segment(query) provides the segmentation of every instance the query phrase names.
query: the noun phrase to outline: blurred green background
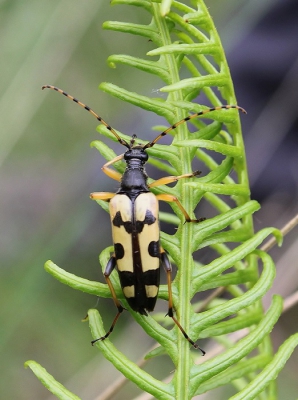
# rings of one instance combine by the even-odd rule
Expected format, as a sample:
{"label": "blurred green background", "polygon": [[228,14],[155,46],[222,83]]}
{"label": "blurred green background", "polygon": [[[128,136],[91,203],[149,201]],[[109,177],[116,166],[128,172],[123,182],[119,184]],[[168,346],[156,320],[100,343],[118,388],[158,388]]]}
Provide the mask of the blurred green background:
{"label": "blurred green background", "polygon": [[[112,98],[98,90],[99,82],[108,81],[148,96],[157,96],[156,90],[163,84],[120,66],[111,70],[105,61],[110,54],[124,53],[141,56],[148,45],[143,39],[101,30],[105,19],[149,23],[148,15],[138,8],[121,6],[111,7],[109,0],[50,0],[0,0],[1,72],[1,103],[0,110],[1,132],[0,156],[1,208],[1,261],[0,268],[1,290],[1,317],[0,340],[1,358],[0,399],[49,399],[53,398],[29,370],[24,370],[23,363],[31,358],[40,363],[61,382],[85,400],[94,399],[119,375],[90,343],[91,337],[87,323],[80,321],[95,304],[95,298],[63,286],[44,271],[43,264],[49,258],[66,270],[88,279],[103,281],[98,259],[99,252],[111,243],[108,214],[88,198],[91,191],[114,191],[118,185],[100,171],[105,160],[88,144],[99,137],[95,130],[97,123],[90,115],[57,93],[41,90],[42,84],[54,84],[91,106],[116,129],[148,138],[151,126],[156,123],[154,115]],[[244,123],[249,165],[252,169],[252,197],[262,201],[263,208],[256,216],[256,229],[270,225],[280,227],[297,212],[297,167],[290,157],[278,158],[277,154],[284,144],[297,154],[297,115],[297,102],[285,89],[296,89],[297,47],[289,40],[287,50],[293,56],[286,59],[278,55],[283,47],[284,31],[277,31],[280,20],[276,20],[274,35],[265,32],[267,41],[256,40],[254,33],[256,28],[262,29],[274,7],[281,9],[296,5],[290,0],[273,1],[235,0],[207,2],[225,46],[235,84],[239,104],[249,111]],[[297,288],[297,234],[292,233],[286,238],[284,248],[271,252],[277,261],[278,277],[273,292],[288,295]],[[153,344],[129,316],[125,315],[119,322],[113,339],[122,350],[136,360]],[[261,71],[260,84],[241,77],[246,71],[239,63],[243,51],[256,66],[269,41],[275,50],[276,69]],[[285,400],[297,398],[297,350],[279,378],[281,399]],[[291,333],[297,330],[297,306],[284,315],[273,332],[275,349]],[[100,300],[99,307],[108,328],[115,312],[112,300]],[[118,398],[130,399],[138,392],[129,384],[126,393]],[[227,399],[230,394],[218,392],[218,399]],[[266,128],[270,116],[274,117],[273,126]],[[290,74],[276,73],[284,67]],[[173,368],[169,364],[167,372],[161,367],[166,376]],[[120,154],[124,149],[115,145],[116,152]],[[254,87],[252,94],[242,86]],[[272,78],[281,83],[269,85]],[[264,149],[260,156],[254,151]],[[268,141],[274,143],[267,149]],[[290,175],[290,183],[284,183]]]}

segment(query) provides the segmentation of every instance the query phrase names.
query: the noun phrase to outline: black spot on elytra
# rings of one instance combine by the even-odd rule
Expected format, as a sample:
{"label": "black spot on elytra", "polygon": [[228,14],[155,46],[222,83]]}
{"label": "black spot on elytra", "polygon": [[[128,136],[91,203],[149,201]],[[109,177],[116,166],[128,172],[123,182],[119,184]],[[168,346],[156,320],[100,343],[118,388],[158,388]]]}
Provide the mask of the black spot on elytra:
{"label": "black spot on elytra", "polygon": [[148,252],[151,257],[160,257],[160,248],[159,241],[151,241],[148,246]]}
{"label": "black spot on elytra", "polygon": [[144,224],[152,225],[150,224],[153,224],[156,220],[156,219],[150,210],[146,210],[146,213],[144,221],[143,220]]}
{"label": "black spot on elytra", "polygon": [[123,246],[121,243],[117,243],[115,244],[114,245],[115,255],[117,260],[122,259],[124,256],[124,252],[125,254]]}
{"label": "black spot on elytra", "polygon": [[124,226],[125,229],[127,233],[131,234],[132,232],[132,222],[130,221],[123,221],[120,210],[119,212],[118,210],[112,222],[114,226],[119,227]]}
{"label": "black spot on elytra", "polygon": [[[138,234],[142,232],[144,227],[144,225],[151,225],[155,223],[156,219],[155,217],[150,210],[146,210],[146,212],[144,220],[142,221],[137,220],[135,223],[135,230]],[[133,230],[133,226],[131,221],[123,221],[120,210],[119,212],[118,210],[112,222],[114,226],[119,227],[124,226],[124,228],[128,234],[131,234]]]}
{"label": "black spot on elytra", "polygon": [[135,274],[129,271],[118,271],[121,284],[122,288],[126,287],[127,286],[131,286],[136,285],[136,278]]}
{"label": "black spot on elytra", "polygon": [[141,233],[143,231],[144,225],[151,225],[155,223],[156,219],[150,210],[146,210],[146,212],[145,217],[143,221],[136,221],[136,229],[137,233]]}
{"label": "black spot on elytra", "polygon": [[119,227],[124,224],[123,223],[122,217],[120,211],[118,211],[115,216],[113,220],[113,222],[112,220],[114,226]]}
{"label": "black spot on elytra", "polygon": [[135,286],[135,297],[127,298],[127,301],[131,308],[142,315],[147,315],[146,310],[153,311],[156,303],[157,296],[148,298],[146,294],[145,285],[154,285],[159,288],[160,274],[160,270],[159,268],[156,270],[150,270],[142,273],[140,282],[140,277],[138,278],[136,274],[128,271],[118,271],[122,289],[126,287]]}
{"label": "black spot on elytra", "polygon": [[123,222],[123,226],[124,226],[126,232],[130,234],[132,233],[133,227],[132,222],[128,221],[124,221],[126,222]]}
{"label": "black spot on elytra", "polygon": [[154,285],[158,287],[159,287],[160,279],[160,269],[158,268],[159,269],[149,270],[144,272],[143,275],[143,281],[145,285]]}

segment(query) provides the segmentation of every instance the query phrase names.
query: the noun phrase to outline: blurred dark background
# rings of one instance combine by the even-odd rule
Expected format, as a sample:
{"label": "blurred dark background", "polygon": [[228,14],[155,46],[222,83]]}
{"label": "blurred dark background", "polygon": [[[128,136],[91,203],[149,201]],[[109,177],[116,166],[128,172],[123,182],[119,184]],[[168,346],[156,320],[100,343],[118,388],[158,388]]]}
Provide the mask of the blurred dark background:
{"label": "blurred dark background", "polygon": [[[148,15],[138,8],[119,6],[111,7],[108,1],[46,0],[1,0],[0,5],[1,68],[0,91],[1,95],[0,118],[1,123],[0,170],[1,194],[0,198],[1,250],[0,278],[1,282],[1,326],[0,333],[1,365],[0,392],[3,399],[53,399],[29,370],[24,370],[23,363],[30,358],[40,363],[61,382],[84,399],[93,399],[119,375],[90,343],[91,337],[88,324],[79,322],[97,299],[62,285],[44,271],[43,264],[49,258],[66,270],[92,280],[103,280],[98,261],[99,251],[111,244],[108,214],[88,198],[89,192],[101,190],[114,191],[117,185],[100,171],[104,161],[97,151],[88,147],[91,141],[100,138],[95,129],[97,123],[90,115],[57,93],[40,90],[42,84],[55,84],[93,108],[116,129],[146,138],[155,122],[154,115],[112,98],[98,90],[99,82],[108,81],[148,96],[155,96],[158,86],[125,68],[110,69],[105,61],[109,55],[123,53],[135,55],[141,54],[144,39],[102,30],[101,25],[106,19],[148,23]],[[255,216],[256,230],[266,226],[281,227],[297,213],[297,163],[298,137],[297,133],[298,19],[298,3],[294,0],[228,0],[222,1],[206,1],[225,46],[239,104],[249,112],[242,118],[253,197],[262,203],[262,209]],[[272,292],[287,296],[297,289],[297,229],[287,236],[283,247],[271,252],[277,263],[277,278]],[[121,349],[135,360],[148,349],[152,342],[128,316],[120,321],[114,339]],[[297,399],[297,350],[278,378],[280,399]],[[275,350],[290,333],[297,331],[297,306],[283,315],[273,332]],[[107,327],[114,314],[114,307],[111,300],[101,301],[99,307]],[[135,393],[130,385],[131,393],[125,398],[132,398]],[[217,398],[226,399],[230,395],[223,393]],[[119,154],[124,150],[117,146],[116,150]],[[128,334],[129,341],[122,338]]]}

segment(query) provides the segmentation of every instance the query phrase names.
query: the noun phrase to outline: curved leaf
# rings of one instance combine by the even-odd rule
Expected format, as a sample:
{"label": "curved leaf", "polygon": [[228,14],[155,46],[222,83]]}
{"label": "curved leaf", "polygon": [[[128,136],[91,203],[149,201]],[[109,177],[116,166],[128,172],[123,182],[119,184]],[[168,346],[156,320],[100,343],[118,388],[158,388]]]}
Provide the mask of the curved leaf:
{"label": "curved leaf", "polygon": [[30,360],[25,363],[25,367],[29,367],[37,377],[47,389],[61,400],[80,400],[80,398],[66,389],[63,385],[56,381],[54,377],[47,372],[46,369],[36,362],[31,360]]}

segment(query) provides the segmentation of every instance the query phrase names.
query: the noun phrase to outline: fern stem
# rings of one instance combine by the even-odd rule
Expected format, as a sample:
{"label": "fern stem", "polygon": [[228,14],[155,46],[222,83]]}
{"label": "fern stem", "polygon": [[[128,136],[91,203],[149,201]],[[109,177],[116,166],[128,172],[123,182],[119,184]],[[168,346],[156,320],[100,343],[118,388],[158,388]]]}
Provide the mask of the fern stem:
{"label": "fern stem", "polygon": [[[177,370],[175,376],[175,395],[177,400],[184,400],[188,398],[189,389],[188,385],[190,372],[190,354],[189,345],[182,335],[178,335],[178,349]],[[192,228],[191,224],[185,224],[182,229],[181,246],[181,251],[185,256],[181,261],[179,272],[179,277],[178,281],[180,298],[190,299],[190,286],[192,274],[192,269],[191,244],[189,240]],[[156,23],[161,34],[163,45],[168,45],[172,43],[166,23],[166,21],[161,15],[160,4],[153,4],[153,11]],[[176,306],[180,322],[184,328],[188,331],[190,322],[190,304],[188,300],[184,302],[179,303],[179,307]],[[168,67],[171,83],[179,82],[180,78],[174,53],[170,53],[165,55],[165,57]],[[183,162],[182,169],[179,173],[183,174],[191,171],[191,161],[188,149],[180,149],[180,158]],[[188,211],[192,208],[190,193],[191,189],[183,186],[182,201]],[[182,91],[178,90],[169,94],[169,100],[175,102],[184,100]],[[183,140],[187,138],[187,126],[183,124],[177,132],[177,140]],[[180,108],[176,108],[175,117],[177,121],[185,117],[185,115]]]}

